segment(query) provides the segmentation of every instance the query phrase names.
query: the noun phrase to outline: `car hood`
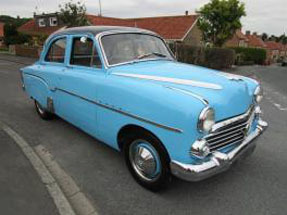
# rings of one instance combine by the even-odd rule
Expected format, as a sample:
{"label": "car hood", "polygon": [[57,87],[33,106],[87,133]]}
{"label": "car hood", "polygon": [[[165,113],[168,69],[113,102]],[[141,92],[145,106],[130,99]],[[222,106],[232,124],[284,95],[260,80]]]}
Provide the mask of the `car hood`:
{"label": "car hood", "polygon": [[[179,93],[183,93],[197,98],[203,102],[203,104],[205,99],[213,109],[214,107],[216,114],[216,121],[218,121],[244,113],[249,108],[253,101],[253,97],[247,81],[245,81],[243,77],[233,75],[197,66],[171,61],[149,61],[145,62],[142,62],[118,66],[110,69],[111,74],[119,77],[120,78],[128,78],[149,83],[161,85],[169,90],[174,90]],[[183,103],[185,101],[178,101]]]}

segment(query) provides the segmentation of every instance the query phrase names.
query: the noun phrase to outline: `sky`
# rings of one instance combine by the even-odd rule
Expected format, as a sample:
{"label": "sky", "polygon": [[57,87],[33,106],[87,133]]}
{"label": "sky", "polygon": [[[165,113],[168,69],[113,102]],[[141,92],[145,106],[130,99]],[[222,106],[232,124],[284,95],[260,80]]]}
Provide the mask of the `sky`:
{"label": "sky", "polygon": [[[127,18],[172,15],[183,15],[187,9],[191,15],[198,9],[210,0],[100,0],[102,7],[102,16]],[[287,0],[240,0],[245,3],[246,7],[247,16],[242,19],[243,26],[243,30],[250,30],[254,32],[261,33],[265,32],[269,34],[280,35],[287,32]],[[66,2],[69,0],[0,0],[0,15],[10,15],[15,16],[19,15],[22,17],[32,17],[34,12],[41,13],[54,12],[58,10],[58,5]],[[88,13],[95,14],[99,14],[99,0],[79,0],[86,5]]]}

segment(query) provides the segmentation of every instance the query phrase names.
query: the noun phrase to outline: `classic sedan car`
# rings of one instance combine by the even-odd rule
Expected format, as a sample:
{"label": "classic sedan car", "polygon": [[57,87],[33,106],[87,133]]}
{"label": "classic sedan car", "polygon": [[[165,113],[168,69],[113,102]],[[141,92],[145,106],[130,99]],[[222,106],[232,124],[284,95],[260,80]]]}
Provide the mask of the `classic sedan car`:
{"label": "classic sedan car", "polygon": [[115,27],[102,26],[100,27],[81,27],[62,30],[55,33],[48,38],[38,62],[21,70],[23,88],[35,102],[36,110],[42,119],[48,120],[57,115],[115,149],[123,152],[128,169],[137,182],[146,188],[154,191],[164,187],[169,182],[172,175],[188,181],[198,181],[212,176],[229,168],[234,161],[251,153],[255,147],[255,139],[267,128],[267,123],[261,119],[261,111],[259,105],[263,95],[261,87],[255,80],[192,65],[184,64],[177,61],[161,37],[153,32],[137,28]]}

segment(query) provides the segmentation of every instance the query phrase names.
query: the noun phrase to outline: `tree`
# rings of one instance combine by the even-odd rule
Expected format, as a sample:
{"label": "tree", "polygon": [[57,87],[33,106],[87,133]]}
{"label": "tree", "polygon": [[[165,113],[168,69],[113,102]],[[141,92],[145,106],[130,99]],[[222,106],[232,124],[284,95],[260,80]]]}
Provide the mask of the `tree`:
{"label": "tree", "polygon": [[199,15],[198,25],[203,33],[203,37],[204,41],[210,43],[215,46],[222,47],[225,42],[232,38],[236,31],[236,30],[241,29],[242,25],[240,19],[246,15],[245,10],[245,5],[238,0],[211,0],[211,2],[205,5],[198,11]]}
{"label": "tree", "polygon": [[80,2],[73,3],[75,2],[71,1],[69,2],[64,4],[64,7],[63,5],[59,5],[60,11],[60,15],[59,13],[60,18],[67,27],[71,27],[82,26],[88,25],[88,21],[86,17],[86,9],[85,5]]}
{"label": "tree", "polygon": [[274,35],[271,35],[268,40],[271,41],[272,41],[276,42],[278,39],[278,37]]}
{"label": "tree", "polygon": [[285,33],[278,38],[279,42],[280,42],[285,45],[286,43],[287,45],[287,35],[286,37]]}
{"label": "tree", "polygon": [[263,41],[267,41],[268,39],[268,34],[267,33],[263,33],[261,37]]}
{"label": "tree", "polygon": [[29,42],[30,38],[30,36],[24,35],[18,32],[17,33],[17,28],[24,24],[25,23],[31,19],[27,18],[21,18],[18,16],[15,18],[10,16],[4,15],[0,15],[0,22],[2,22],[5,24],[4,27],[4,42],[7,46],[11,44],[20,44],[24,43]]}
{"label": "tree", "polygon": [[30,36],[19,33],[16,29],[17,29],[17,25],[13,23],[14,24],[5,24],[4,27],[4,42],[7,46],[15,44],[22,44],[27,42],[31,39]]}

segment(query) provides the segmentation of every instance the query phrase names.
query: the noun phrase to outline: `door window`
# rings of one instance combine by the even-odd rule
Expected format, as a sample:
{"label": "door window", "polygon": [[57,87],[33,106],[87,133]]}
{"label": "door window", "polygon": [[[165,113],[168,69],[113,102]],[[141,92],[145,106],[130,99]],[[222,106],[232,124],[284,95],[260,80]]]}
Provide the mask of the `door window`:
{"label": "door window", "polygon": [[93,67],[100,68],[101,66],[101,62],[97,51],[95,47],[92,39],[84,37],[80,37],[78,38],[74,38],[73,41],[71,57],[70,64],[72,65],[76,65],[89,67]]}
{"label": "door window", "polygon": [[53,42],[49,49],[49,50],[45,58],[45,61],[50,62],[64,63],[65,58],[66,42],[66,38],[62,38]]}

